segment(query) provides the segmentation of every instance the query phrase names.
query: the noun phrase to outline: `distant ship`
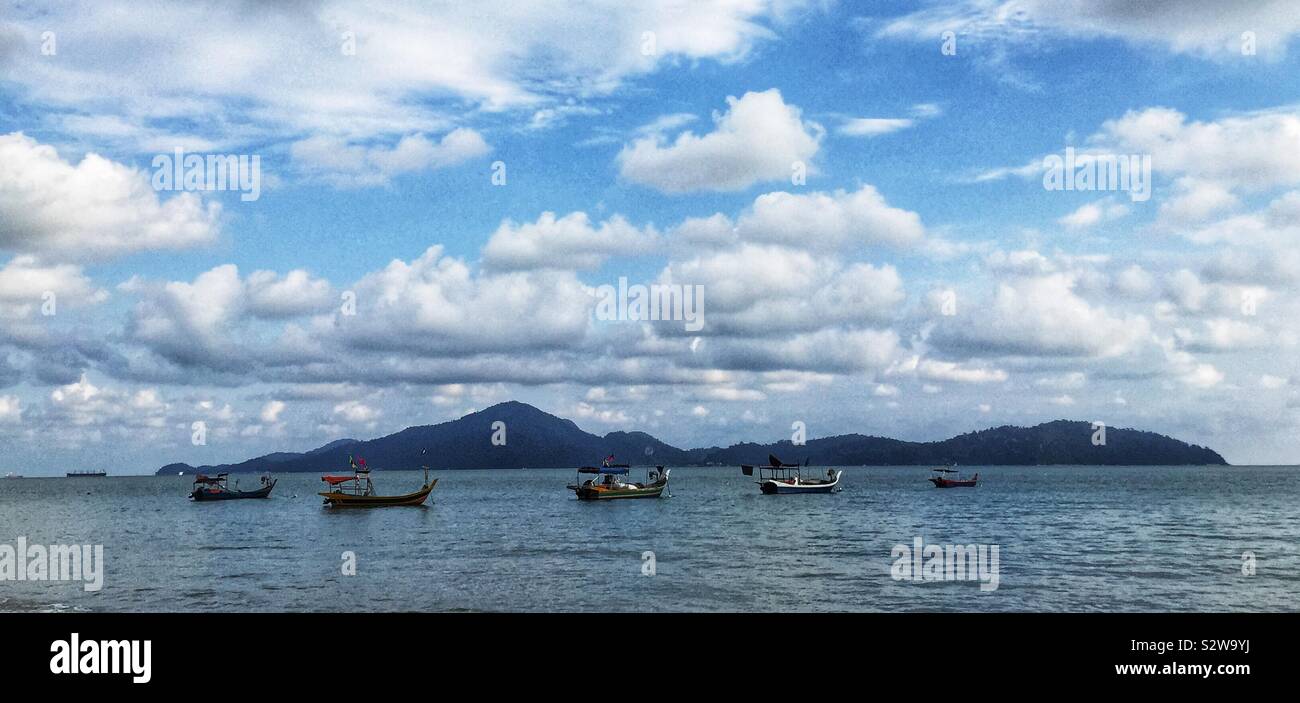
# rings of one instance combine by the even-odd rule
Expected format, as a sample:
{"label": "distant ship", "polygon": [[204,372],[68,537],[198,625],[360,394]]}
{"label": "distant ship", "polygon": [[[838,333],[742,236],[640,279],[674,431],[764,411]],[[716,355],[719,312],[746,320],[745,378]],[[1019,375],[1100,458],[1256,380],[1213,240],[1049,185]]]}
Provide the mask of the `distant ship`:
{"label": "distant ship", "polygon": [[6,473],[4,478],[9,479],[18,479],[23,478],[23,476],[14,472]]}
{"label": "distant ship", "polygon": [[80,478],[93,477],[106,477],[108,474],[104,471],[101,470],[97,471],[74,471],[65,473],[67,477],[76,477]]}

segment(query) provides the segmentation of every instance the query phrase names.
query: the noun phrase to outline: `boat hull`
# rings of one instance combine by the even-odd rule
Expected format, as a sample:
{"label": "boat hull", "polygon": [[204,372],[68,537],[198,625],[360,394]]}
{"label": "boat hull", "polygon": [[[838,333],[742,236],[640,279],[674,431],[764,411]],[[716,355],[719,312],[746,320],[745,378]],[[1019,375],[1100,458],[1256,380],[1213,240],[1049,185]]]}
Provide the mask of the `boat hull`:
{"label": "boat hull", "polygon": [[937,478],[929,478],[928,480],[934,484],[938,488],[969,487],[976,487],[976,480],[952,480]]}
{"label": "boat hull", "polygon": [[322,492],[318,494],[324,498],[326,506],[335,507],[355,507],[359,508],[405,506],[418,506],[423,504],[439,479],[435,479],[420,490],[409,494],[394,496],[360,496],[337,492]]}
{"label": "boat hull", "polygon": [[197,502],[207,502],[242,499],[263,499],[268,497],[277,482],[273,480],[267,485],[253,491],[231,491],[209,492],[197,489],[191,493],[190,498]]}
{"label": "boat hull", "polygon": [[625,499],[660,498],[668,484],[667,479],[647,485],[638,487],[612,488],[596,485],[571,485],[567,487],[574,491],[579,500],[618,500]]}
{"label": "boat hull", "polygon": [[809,483],[803,482],[793,483],[785,481],[770,479],[759,482],[760,491],[766,495],[810,494],[831,493],[835,491],[842,472],[836,472],[834,480],[830,481],[820,481],[816,483]]}

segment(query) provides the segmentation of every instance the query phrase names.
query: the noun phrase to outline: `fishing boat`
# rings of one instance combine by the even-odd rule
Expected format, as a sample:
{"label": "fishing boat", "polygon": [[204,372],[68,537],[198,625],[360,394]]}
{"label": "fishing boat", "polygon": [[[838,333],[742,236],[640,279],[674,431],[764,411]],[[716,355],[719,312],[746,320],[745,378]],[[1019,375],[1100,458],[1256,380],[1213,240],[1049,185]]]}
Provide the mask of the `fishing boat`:
{"label": "fishing boat", "polygon": [[321,476],[329,490],[319,493],[324,499],[324,505],[334,507],[366,507],[417,506],[422,505],[436,484],[438,479],[429,480],[429,467],[424,466],[424,484],[420,489],[414,492],[402,495],[387,496],[377,495],[370,477],[370,470],[364,459],[353,460],[349,457],[350,464],[354,474],[337,476],[329,475]]}
{"label": "fishing boat", "polygon": [[73,478],[104,477],[108,476],[106,472],[102,470],[91,470],[89,471],[72,471],[66,473],[66,477]]}
{"label": "fishing boat", "polygon": [[223,472],[214,477],[198,474],[195,479],[190,499],[194,501],[212,501],[242,499],[267,498],[277,482],[268,474],[260,477],[261,486],[257,489],[248,491],[238,490],[238,479],[233,489],[228,486],[228,473]]}
{"label": "fishing boat", "polygon": [[580,467],[577,471],[577,478],[574,483],[567,486],[568,490],[573,490],[579,500],[601,500],[651,498],[660,498],[668,484],[670,471],[661,465],[647,470],[646,481],[634,483],[623,478],[630,475],[631,465],[613,463],[613,455],[605,459],[599,467],[588,466]]}
{"label": "fishing boat", "polygon": [[[938,488],[963,487],[975,487],[978,480],[979,475],[977,472],[973,477],[967,478],[961,477],[959,471],[955,469],[943,468],[936,468],[932,470],[937,474],[927,479]],[[958,474],[955,478],[949,476],[953,474]]]}
{"label": "fishing boat", "polygon": [[836,491],[842,471],[831,469],[827,470],[825,477],[820,478],[802,477],[802,471],[807,467],[796,464],[786,464],[773,455],[769,455],[769,462],[768,466],[741,465],[742,473],[747,476],[753,476],[756,467],[758,471],[758,484],[762,493],[770,495],[780,494],[831,493]]}

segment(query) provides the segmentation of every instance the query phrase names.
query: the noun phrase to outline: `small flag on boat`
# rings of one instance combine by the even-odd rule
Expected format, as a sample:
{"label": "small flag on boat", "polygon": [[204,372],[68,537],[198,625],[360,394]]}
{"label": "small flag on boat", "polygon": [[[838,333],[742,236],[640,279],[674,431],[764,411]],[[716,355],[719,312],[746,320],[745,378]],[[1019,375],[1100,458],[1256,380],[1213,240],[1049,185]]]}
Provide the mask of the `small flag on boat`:
{"label": "small flag on boat", "polygon": [[742,474],[746,476],[753,476],[753,465],[742,465]]}
{"label": "small flag on boat", "polygon": [[605,458],[603,462],[603,466],[608,467],[611,465],[615,458],[614,454],[609,456]]}

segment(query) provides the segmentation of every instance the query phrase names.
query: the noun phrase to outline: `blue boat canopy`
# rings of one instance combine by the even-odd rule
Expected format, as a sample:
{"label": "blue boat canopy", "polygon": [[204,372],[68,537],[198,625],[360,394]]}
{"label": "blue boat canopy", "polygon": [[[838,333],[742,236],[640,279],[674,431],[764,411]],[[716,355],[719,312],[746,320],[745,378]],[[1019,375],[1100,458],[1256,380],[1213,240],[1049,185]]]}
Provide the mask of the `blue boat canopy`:
{"label": "blue boat canopy", "polygon": [[595,467],[586,466],[578,469],[579,473],[600,474],[625,474],[629,473],[629,468],[625,466]]}

